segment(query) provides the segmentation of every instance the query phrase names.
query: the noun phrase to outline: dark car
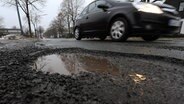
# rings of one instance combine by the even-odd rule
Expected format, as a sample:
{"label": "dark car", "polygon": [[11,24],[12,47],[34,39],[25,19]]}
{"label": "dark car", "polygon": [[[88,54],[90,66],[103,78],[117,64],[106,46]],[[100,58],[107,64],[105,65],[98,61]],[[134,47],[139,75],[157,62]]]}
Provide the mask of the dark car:
{"label": "dark car", "polygon": [[75,37],[77,40],[81,40],[83,38],[92,38],[97,37],[101,39],[102,40],[106,39],[107,35],[111,37],[113,41],[126,41],[129,37],[134,36],[138,36],[142,37],[145,41],[153,41],[157,39],[162,35],[179,33],[179,32],[181,25],[179,14],[176,10],[176,8],[170,5],[162,4],[139,2],[135,2],[132,0],[96,0],[88,5],[82,12],[76,21],[76,25],[74,29]]}

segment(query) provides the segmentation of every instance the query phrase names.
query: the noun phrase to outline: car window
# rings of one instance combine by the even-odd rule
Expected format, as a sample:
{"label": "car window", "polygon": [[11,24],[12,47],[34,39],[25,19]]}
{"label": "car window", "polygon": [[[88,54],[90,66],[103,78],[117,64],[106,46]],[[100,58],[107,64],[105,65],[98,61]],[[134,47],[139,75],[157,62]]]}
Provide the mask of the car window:
{"label": "car window", "polygon": [[94,2],[90,4],[89,7],[89,13],[94,12],[96,8],[96,2]]}
{"label": "car window", "polygon": [[102,9],[98,8],[98,5],[102,4],[106,4],[106,2],[104,1],[95,1],[97,2],[93,2],[93,3],[89,5],[89,13],[97,12],[100,11],[104,11]]}
{"label": "car window", "polygon": [[81,12],[80,16],[86,15],[88,11],[88,7],[87,7]]}

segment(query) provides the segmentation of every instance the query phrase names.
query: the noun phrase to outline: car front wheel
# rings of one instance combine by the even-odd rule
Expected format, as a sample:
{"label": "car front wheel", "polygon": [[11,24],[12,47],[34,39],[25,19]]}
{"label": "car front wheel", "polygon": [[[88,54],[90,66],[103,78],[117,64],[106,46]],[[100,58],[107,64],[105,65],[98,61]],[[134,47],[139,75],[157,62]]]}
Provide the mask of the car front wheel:
{"label": "car front wheel", "polygon": [[142,36],[142,39],[146,41],[154,41],[158,39],[159,39],[160,36],[158,35],[153,35],[151,36]]}
{"label": "car front wheel", "polygon": [[75,34],[75,39],[77,40],[81,40],[82,38],[79,28],[76,28],[74,32]]}
{"label": "car front wheel", "polygon": [[128,23],[126,19],[122,18],[118,18],[116,19],[112,22],[112,23],[110,27],[110,35],[113,41],[126,41],[128,38]]}

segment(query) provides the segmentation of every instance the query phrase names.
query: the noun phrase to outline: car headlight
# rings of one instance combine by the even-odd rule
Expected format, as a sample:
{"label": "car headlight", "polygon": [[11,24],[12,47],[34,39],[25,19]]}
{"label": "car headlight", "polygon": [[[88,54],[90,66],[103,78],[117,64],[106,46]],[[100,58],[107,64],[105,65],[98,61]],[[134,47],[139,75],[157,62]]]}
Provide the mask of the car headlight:
{"label": "car headlight", "polygon": [[164,12],[157,6],[152,4],[144,3],[133,3],[134,6],[138,11],[150,13],[161,14]]}

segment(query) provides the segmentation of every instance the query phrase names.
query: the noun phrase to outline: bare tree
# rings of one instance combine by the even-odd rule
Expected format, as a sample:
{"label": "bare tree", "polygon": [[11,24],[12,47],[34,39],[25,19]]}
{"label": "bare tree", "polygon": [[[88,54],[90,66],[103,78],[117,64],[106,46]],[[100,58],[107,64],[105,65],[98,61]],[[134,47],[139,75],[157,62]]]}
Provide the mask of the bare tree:
{"label": "bare tree", "polygon": [[54,37],[52,38],[57,38],[57,29],[52,25],[50,25],[48,29],[45,31],[44,36],[45,37],[49,38]]}
{"label": "bare tree", "polygon": [[73,28],[74,27],[76,23],[75,22],[78,15],[84,2],[84,0],[63,0],[62,4],[61,5],[61,13],[65,14],[65,17],[67,24],[69,34],[71,34],[71,28]]}
{"label": "bare tree", "polygon": [[[28,22],[29,34],[32,35],[31,24],[30,14],[30,10],[34,10],[35,11],[36,10],[37,11],[41,10],[37,7],[39,6],[37,5],[44,6],[44,5],[46,1],[47,0],[18,0],[18,4],[21,9],[24,13],[26,17]],[[0,0],[6,4],[10,5],[11,6],[15,6],[16,3],[15,0]]]}
{"label": "bare tree", "polygon": [[[71,31],[74,26],[75,26],[75,22],[78,15],[82,7],[83,3],[84,0],[63,0],[63,2],[61,4],[61,9],[56,18],[51,22],[50,26],[46,31],[44,34],[48,37],[53,36],[56,38],[61,37],[69,37],[73,36]],[[63,33],[66,32],[66,27],[68,31],[68,35]],[[51,33],[52,31],[54,34],[54,35]]]}
{"label": "bare tree", "polygon": [[76,23],[75,23],[78,15],[84,2],[84,0],[69,0],[70,4],[70,10],[69,14],[70,14],[73,25],[73,27],[74,27]]}
{"label": "bare tree", "polygon": [[3,19],[4,18],[0,17],[0,28],[4,27],[3,26]]}
{"label": "bare tree", "polygon": [[41,21],[40,18],[41,20],[41,15],[39,15],[36,13],[31,13],[30,20],[33,26],[36,38],[37,37],[38,37],[37,31],[38,25]]}
{"label": "bare tree", "polygon": [[65,25],[66,21],[65,18],[65,14],[64,14],[60,12],[56,18],[52,21],[49,28],[48,29],[52,28],[53,29],[57,31],[57,34],[55,35],[59,35],[56,37],[62,37],[63,33],[65,29]]}
{"label": "bare tree", "polygon": [[[45,36],[49,37],[53,36],[54,38],[58,38],[63,37],[63,34],[66,29],[65,30],[65,26],[66,20],[65,19],[66,15],[60,12],[56,18],[52,21],[49,27],[44,34]],[[52,32],[54,33],[51,33]]]}
{"label": "bare tree", "polygon": [[61,13],[60,12],[54,21],[53,22],[53,26],[54,24],[57,29],[59,36],[61,36],[65,29],[65,25],[66,21],[64,18],[65,18],[65,14]]}
{"label": "bare tree", "polygon": [[69,2],[68,0],[64,0],[61,5],[61,12],[60,13],[64,14],[65,23],[66,23],[69,35],[70,33],[71,35],[71,22],[70,13],[69,15],[70,9],[69,11],[70,7]]}
{"label": "bare tree", "polygon": [[41,38],[42,38],[44,32],[44,28],[42,26],[38,26],[38,30],[37,28],[38,32],[38,37]]}

